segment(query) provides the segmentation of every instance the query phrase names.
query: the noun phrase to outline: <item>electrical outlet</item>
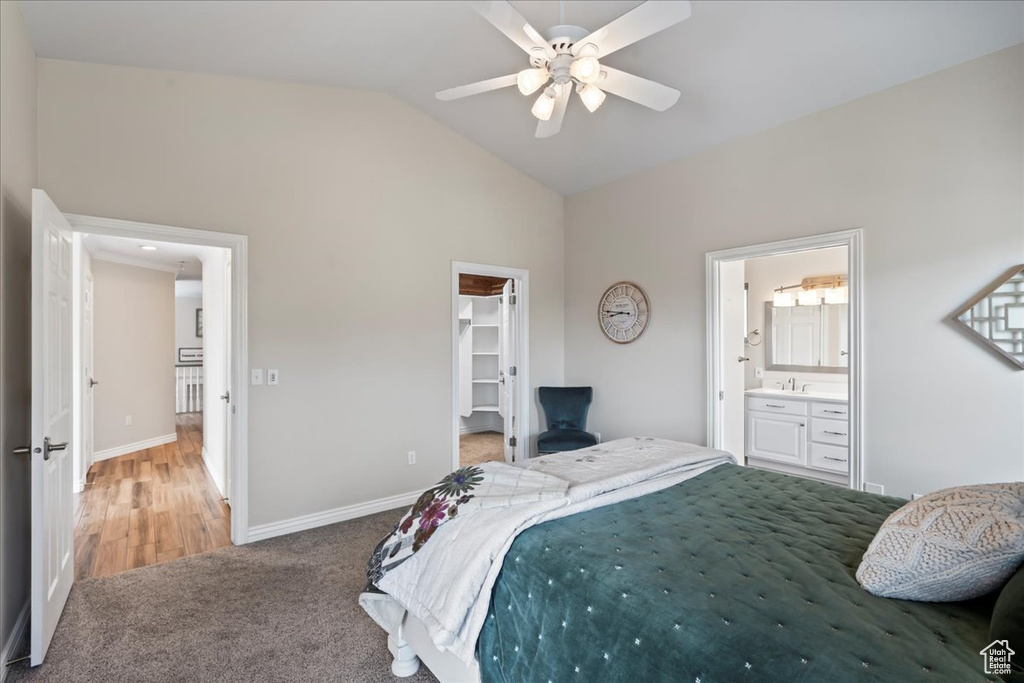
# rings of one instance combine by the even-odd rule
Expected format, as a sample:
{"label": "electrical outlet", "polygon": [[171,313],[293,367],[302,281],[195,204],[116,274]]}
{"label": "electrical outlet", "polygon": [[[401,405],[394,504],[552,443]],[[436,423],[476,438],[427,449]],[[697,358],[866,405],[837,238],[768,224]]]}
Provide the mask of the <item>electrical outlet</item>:
{"label": "electrical outlet", "polygon": [[762,367],[755,366],[755,372],[754,370],[755,378],[762,379],[763,379],[764,375],[764,368]]}
{"label": "electrical outlet", "polygon": [[132,424],[132,415],[126,415],[125,418],[125,426],[131,426]]}
{"label": "electrical outlet", "polygon": [[263,369],[251,369],[251,385],[263,385]]}
{"label": "electrical outlet", "polygon": [[408,465],[416,465],[416,451],[409,451],[407,455]]}
{"label": "electrical outlet", "polygon": [[279,375],[277,369],[267,369],[267,385],[274,386],[278,385],[279,381]]}

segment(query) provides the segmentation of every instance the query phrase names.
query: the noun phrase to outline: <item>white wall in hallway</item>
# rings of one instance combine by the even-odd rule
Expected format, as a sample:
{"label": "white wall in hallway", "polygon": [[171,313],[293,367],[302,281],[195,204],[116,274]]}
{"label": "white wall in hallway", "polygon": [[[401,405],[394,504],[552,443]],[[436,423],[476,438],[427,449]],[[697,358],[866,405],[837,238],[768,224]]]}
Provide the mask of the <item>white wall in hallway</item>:
{"label": "white wall in hallway", "polygon": [[[110,262],[94,258],[92,264],[94,283],[94,354],[95,376],[99,383],[93,389],[96,460],[131,445],[175,435],[175,422],[173,348],[174,338],[174,275],[168,272]],[[127,416],[131,416],[131,424],[126,424]]]}
{"label": "white wall in hallway", "polygon": [[196,310],[203,308],[203,299],[201,294],[195,297],[175,296],[175,323],[174,362],[178,363],[178,350],[182,348],[203,348],[203,338],[196,336]]}

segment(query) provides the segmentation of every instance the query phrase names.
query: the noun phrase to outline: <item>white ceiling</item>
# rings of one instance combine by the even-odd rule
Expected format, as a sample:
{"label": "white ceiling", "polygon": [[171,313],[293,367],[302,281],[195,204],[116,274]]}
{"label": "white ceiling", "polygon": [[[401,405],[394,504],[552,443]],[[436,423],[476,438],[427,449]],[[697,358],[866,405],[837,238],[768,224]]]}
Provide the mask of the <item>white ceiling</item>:
{"label": "white ceiling", "polygon": [[[176,273],[176,280],[201,280],[202,276],[201,256],[211,248],[184,244],[160,242],[130,238],[88,234],[83,236],[83,244],[92,257],[142,267],[148,267]],[[142,245],[158,247],[155,251],[143,250]]]}
{"label": "white ceiling", "polygon": [[[1024,41],[1024,2],[978,1],[819,2],[694,2],[691,19],[610,56],[607,64],[681,89],[680,103],[662,114],[613,97],[591,115],[576,101],[571,102],[561,133],[552,139],[535,140],[530,104],[514,87],[453,102],[438,102],[433,95],[436,90],[518,71],[528,66],[525,54],[462,2],[399,2],[80,1],[21,1],[35,50],[42,57],[380,90],[394,94],[564,195],[581,191],[669,160],[818,111]],[[640,3],[633,1],[566,1],[565,22],[595,29]],[[531,0],[512,3],[541,32],[558,22],[558,2]]]}

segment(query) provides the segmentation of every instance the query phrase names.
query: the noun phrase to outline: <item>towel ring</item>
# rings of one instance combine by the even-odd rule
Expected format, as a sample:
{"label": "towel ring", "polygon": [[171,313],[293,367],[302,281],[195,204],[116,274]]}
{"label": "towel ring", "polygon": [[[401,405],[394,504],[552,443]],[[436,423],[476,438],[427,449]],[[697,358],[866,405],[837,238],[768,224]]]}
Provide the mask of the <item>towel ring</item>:
{"label": "towel ring", "polygon": [[763,341],[761,333],[756,329],[750,332],[744,341],[747,345],[755,347],[760,345]]}

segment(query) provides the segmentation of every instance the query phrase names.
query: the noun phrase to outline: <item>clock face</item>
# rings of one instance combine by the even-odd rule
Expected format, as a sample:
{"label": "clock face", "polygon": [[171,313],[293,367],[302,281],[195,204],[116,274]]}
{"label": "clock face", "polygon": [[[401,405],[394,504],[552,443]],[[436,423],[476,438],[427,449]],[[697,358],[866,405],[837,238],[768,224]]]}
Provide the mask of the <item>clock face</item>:
{"label": "clock face", "polygon": [[639,286],[629,282],[620,282],[613,285],[605,292],[600,301],[598,315],[602,331],[612,341],[618,343],[628,343],[634,341],[643,333],[650,320],[650,306],[647,296]]}

